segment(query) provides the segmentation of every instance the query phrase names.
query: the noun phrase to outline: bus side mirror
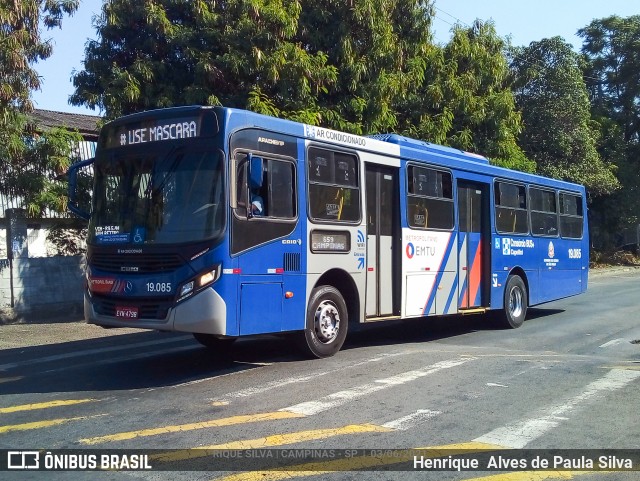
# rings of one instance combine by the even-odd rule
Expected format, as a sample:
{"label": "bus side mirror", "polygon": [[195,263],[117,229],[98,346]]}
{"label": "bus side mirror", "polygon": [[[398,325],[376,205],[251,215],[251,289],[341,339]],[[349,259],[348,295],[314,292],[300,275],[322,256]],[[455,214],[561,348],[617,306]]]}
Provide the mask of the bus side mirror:
{"label": "bus side mirror", "polygon": [[250,189],[258,189],[262,187],[263,179],[263,160],[261,157],[253,156],[249,153],[249,183]]}
{"label": "bus side mirror", "polygon": [[83,168],[92,164],[96,160],[92,158],[87,160],[75,163],[70,166],[67,173],[68,175],[68,202],[67,207],[73,214],[85,220],[89,220],[90,216],[90,213],[83,210],[78,207],[77,202],[78,171]]}

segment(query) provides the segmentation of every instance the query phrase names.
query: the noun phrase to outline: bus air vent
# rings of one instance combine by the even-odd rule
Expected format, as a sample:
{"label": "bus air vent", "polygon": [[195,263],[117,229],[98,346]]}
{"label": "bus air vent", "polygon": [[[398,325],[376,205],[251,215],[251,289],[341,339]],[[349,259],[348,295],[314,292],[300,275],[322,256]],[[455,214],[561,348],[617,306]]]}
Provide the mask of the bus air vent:
{"label": "bus air vent", "polygon": [[285,271],[300,271],[300,253],[284,253],[284,260],[283,265]]}

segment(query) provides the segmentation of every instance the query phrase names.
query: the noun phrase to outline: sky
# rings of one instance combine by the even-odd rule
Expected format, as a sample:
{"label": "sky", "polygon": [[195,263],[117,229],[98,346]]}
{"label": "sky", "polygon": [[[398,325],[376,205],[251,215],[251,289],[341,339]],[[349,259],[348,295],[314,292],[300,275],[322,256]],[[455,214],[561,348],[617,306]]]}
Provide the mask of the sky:
{"label": "sky", "polygon": [[[575,35],[578,30],[588,25],[592,20],[615,15],[626,17],[640,14],[640,2],[636,0],[469,0],[436,0],[436,17],[433,22],[436,43],[444,44],[451,38],[450,29],[454,24],[471,25],[475,19],[493,20],[498,35],[505,37],[510,36],[513,45],[527,45],[531,42],[559,35],[579,51],[582,41]],[[101,112],[68,105],[68,99],[74,90],[71,80],[72,72],[83,70],[84,48],[89,40],[98,38],[92,23],[92,17],[100,12],[102,0],[80,0],[80,7],[74,16],[63,19],[62,29],[42,31],[43,38],[53,40],[53,54],[49,59],[34,66],[41,77],[41,90],[34,92],[32,97],[36,108],[41,109],[97,115]]]}

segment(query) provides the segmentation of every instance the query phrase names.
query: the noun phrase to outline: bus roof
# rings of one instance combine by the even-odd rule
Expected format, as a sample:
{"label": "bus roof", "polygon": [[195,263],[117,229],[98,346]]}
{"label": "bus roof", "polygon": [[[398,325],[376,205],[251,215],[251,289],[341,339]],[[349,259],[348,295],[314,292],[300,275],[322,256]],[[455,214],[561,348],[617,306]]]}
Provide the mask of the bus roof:
{"label": "bus roof", "polygon": [[489,164],[489,159],[481,155],[449,147],[431,143],[421,140],[414,139],[391,133],[389,134],[377,134],[368,136],[368,137],[386,142],[427,152],[439,153],[464,160],[477,162],[485,164]]}

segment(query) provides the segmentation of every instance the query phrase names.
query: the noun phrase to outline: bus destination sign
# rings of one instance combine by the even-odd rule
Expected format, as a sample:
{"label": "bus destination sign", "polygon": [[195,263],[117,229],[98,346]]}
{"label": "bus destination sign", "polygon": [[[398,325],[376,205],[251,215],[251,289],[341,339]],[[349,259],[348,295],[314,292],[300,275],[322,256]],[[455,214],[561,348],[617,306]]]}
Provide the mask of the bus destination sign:
{"label": "bus destination sign", "polygon": [[350,244],[350,233],[345,231],[337,231],[315,230],[311,232],[311,251],[315,253],[318,252],[349,252],[351,247]]}
{"label": "bus destination sign", "polygon": [[105,148],[109,148],[120,147],[139,144],[175,140],[194,138],[200,136],[200,118],[192,118],[164,119],[151,119],[147,121],[138,122],[112,128],[107,131]]}

